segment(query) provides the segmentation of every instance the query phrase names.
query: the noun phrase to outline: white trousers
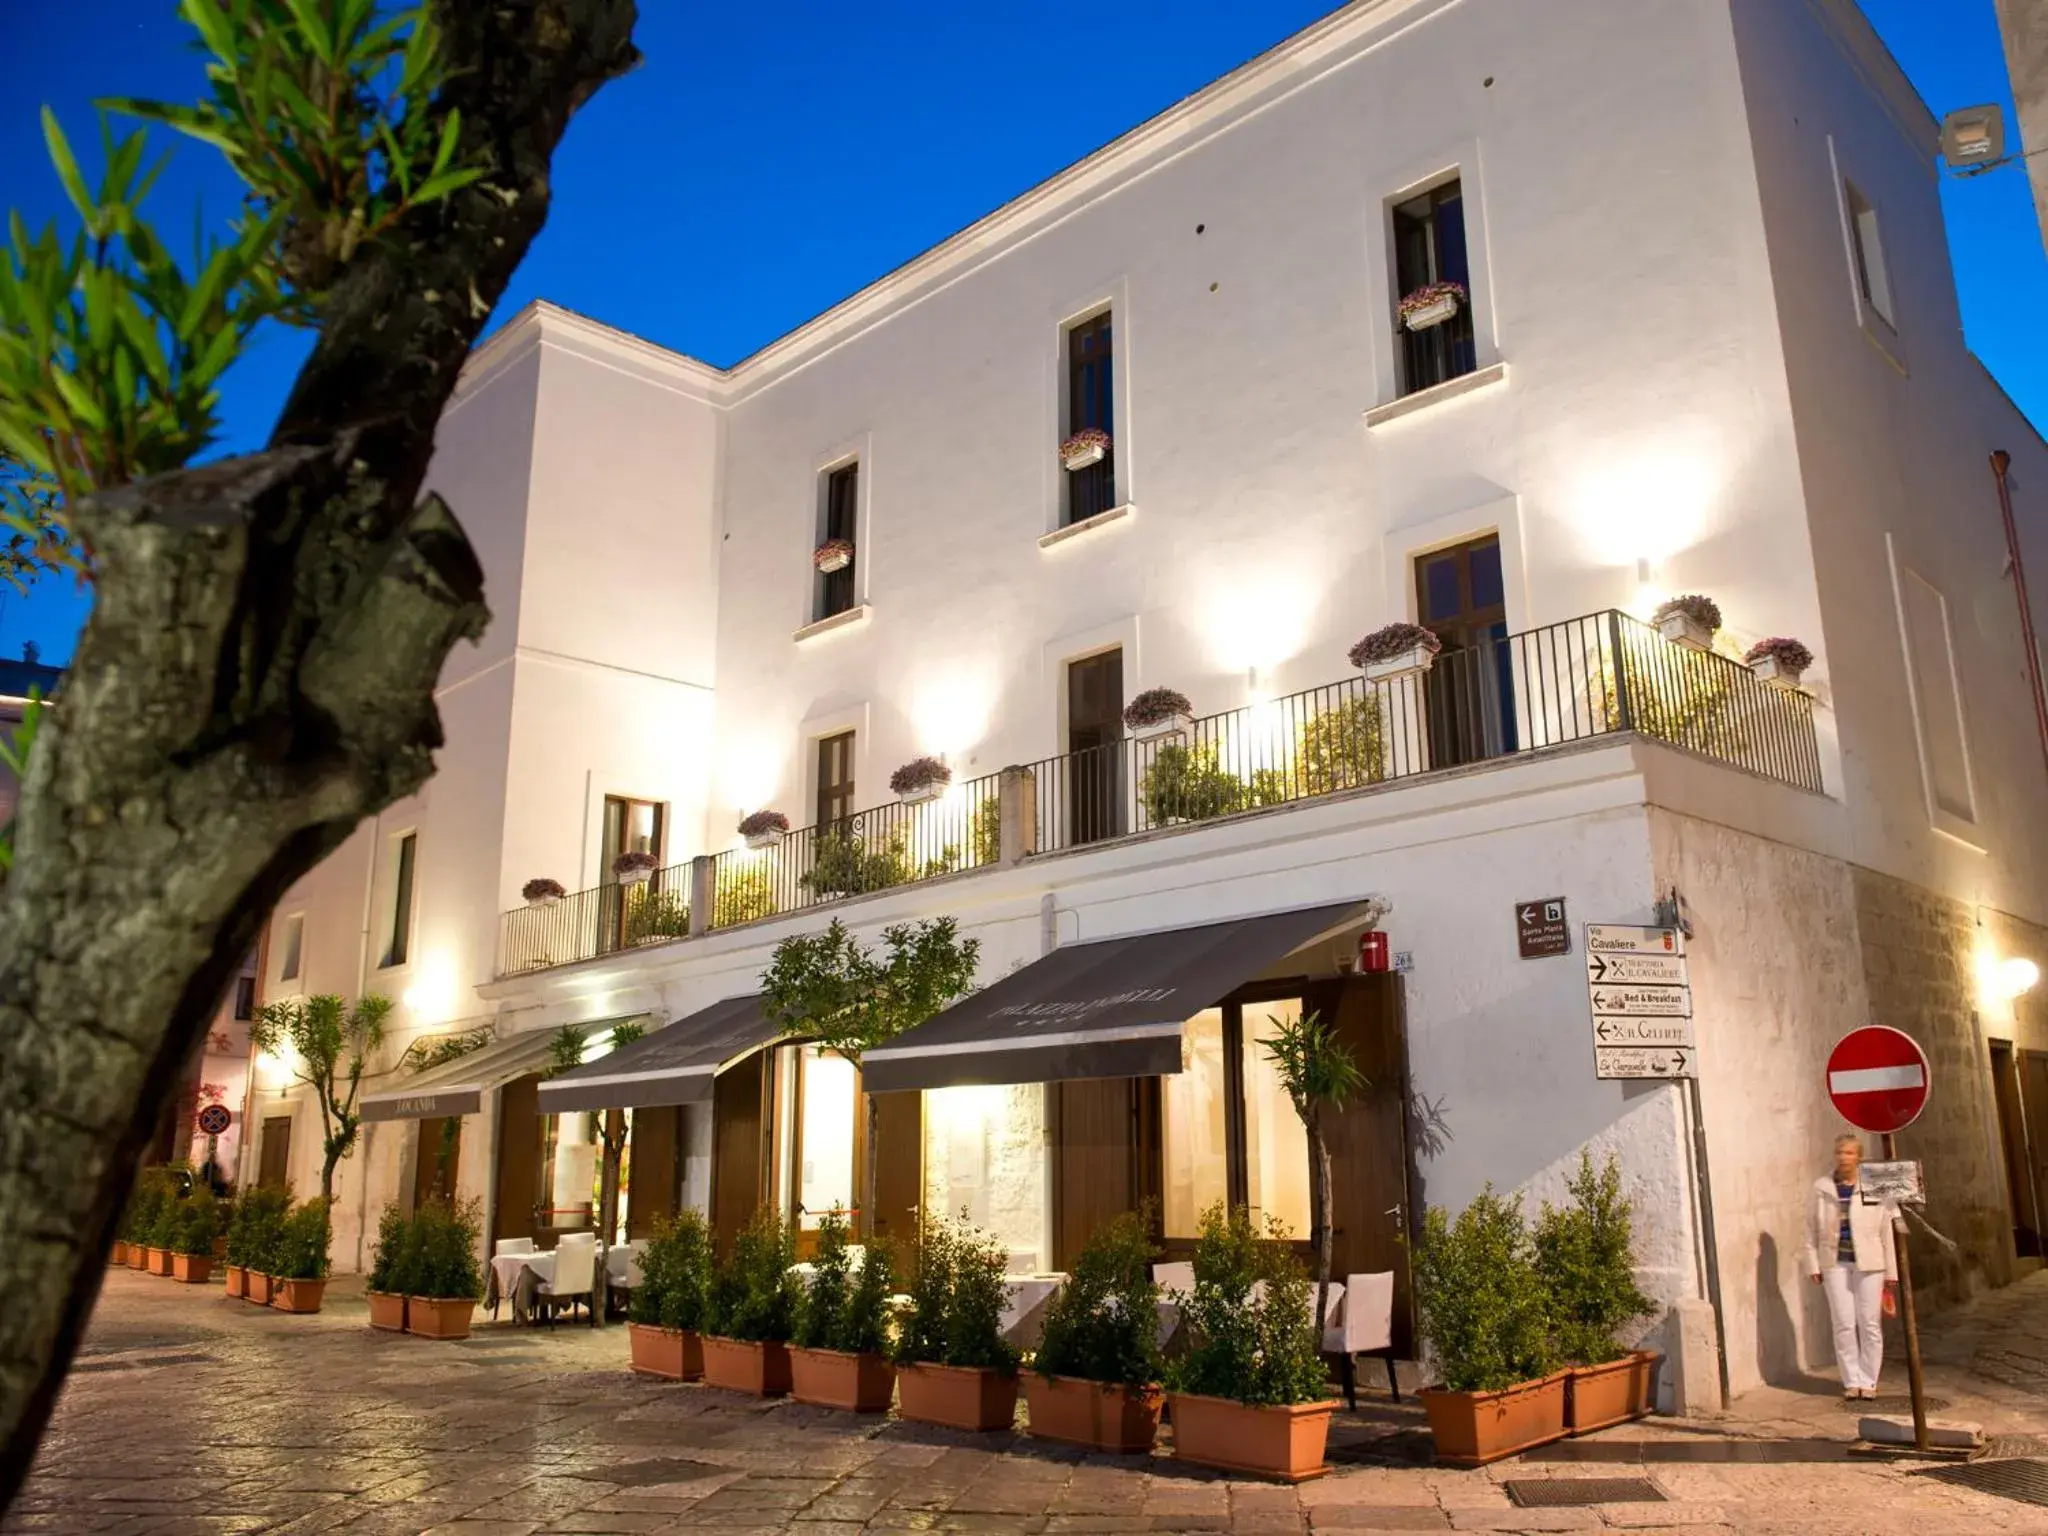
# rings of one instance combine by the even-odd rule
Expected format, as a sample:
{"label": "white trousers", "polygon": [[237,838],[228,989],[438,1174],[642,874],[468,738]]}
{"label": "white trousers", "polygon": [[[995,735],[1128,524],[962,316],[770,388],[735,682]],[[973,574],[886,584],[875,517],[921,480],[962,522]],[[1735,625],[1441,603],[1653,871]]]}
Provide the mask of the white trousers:
{"label": "white trousers", "polygon": [[1883,1361],[1882,1298],[1885,1279],[1883,1271],[1860,1271],[1854,1265],[1838,1263],[1823,1271],[1823,1282],[1832,1322],[1834,1348],[1844,1390],[1875,1389]]}

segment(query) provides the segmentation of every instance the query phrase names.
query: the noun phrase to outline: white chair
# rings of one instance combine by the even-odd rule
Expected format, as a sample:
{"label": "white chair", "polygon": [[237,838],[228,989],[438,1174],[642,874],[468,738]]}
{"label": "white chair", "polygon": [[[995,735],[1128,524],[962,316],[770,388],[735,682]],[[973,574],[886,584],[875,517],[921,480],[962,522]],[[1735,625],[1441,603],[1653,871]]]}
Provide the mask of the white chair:
{"label": "white chair", "polygon": [[1152,1278],[1162,1291],[1186,1296],[1192,1294],[1194,1287],[1194,1267],[1192,1262],[1171,1262],[1152,1265]]}
{"label": "white chair", "polygon": [[1161,1293],[1158,1311],[1157,1342],[1162,1351],[1171,1350],[1183,1326],[1181,1301],[1192,1294],[1194,1287],[1194,1275],[1192,1262],[1170,1262],[1152,1265],[1152,1276]]}
{"label": "white chair", "polygon": [[493,1245],[493,1257],[508,1255],[533,1253],[535,1249],[534,1240],[529,1237],[500,1239]]}
{"label": "white chair", "polygon": [[[1325,1319],[1322,1352],[1339,1358],[1341,1377],[1348,1405],[1356,1409],[1356,1359],[1362,1355],[1381,1357],[1386,1361],[1390,1392],[1395,1401],[1400,1401],[1391,1330],[1395,1278],[1393,1272],[1350,1274],[1341,1289],[1341,1306],[1335,1305]],[[1334,1298],[1340,1291],[1334,1281],[1331,1288]]]}
{"label": "white chair", "polygon": [[565,1304],[572,1308],[580,1300],[588,1313],[593,1327],[597,1321],[594,1300],[597,1266],[597,1240],[594,1232],[564,1234],[557,1242],[553,1278],[540,1284],[537,1292],[539,1299],[548,1304],[551,1327],[557,1311]]}

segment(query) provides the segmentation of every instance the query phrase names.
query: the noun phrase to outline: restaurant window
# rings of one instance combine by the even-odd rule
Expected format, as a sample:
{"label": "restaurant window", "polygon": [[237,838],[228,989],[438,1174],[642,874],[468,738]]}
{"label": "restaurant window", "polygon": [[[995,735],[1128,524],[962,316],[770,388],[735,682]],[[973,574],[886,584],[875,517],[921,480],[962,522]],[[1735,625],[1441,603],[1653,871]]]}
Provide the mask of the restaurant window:
{"label": "restaurant window", "polygon": [[600,1150],[595,1114],[584,1111],[541,1116],[542,1146],[540,1189],[542,1198],[539,1227],[552,1232],[591,1230],[598,1197]]}
{"label": "restaurant window", "polygon": [[1063,472],[1066,489],[1065,524],[1080,522],[1110,510],[1117,506],[1114,392],[1114,355],[1112,314],[1106,310],[1069,328],[1066,334],[1066,437],[1092,428],[1110,437],[1110,448],[1093,464]]}
{"label": "restaurant window", "polygon": [[855,809],[854,753],[856,733],[849,731],[818,739],[816,773],[816,821],[822,827],[850,818]]}
{"label": "restaurant window", "polygon": [[[1398,352],[1401,360],[1400,392],[1410,394],[1476,371],[1477,361],[1462,181],[1453,179],[1396,205],[1392,210],[1397,312],[1395,320]],[[1398,313],[1399,301],[1435,284],[1455,284],[1465,292],[1452,314],[1415,330]]]}
{"label": "restaurant window", "polygon": [[392,860],[392,901],[389,931],[381,965],[385,968],[403,966],[408,962],[413,913],[417,836],[413,833],[407,833],[395,839]]}
{"label": "restaurant window", "polygon": [[778,1190],[802,1232],[816,1230],[825,1214],[838,1212],[852,1224],[860,1196],[856,1152],[859,1088],[859,1072],[851,1061],[817,1045],[783,1046],[777,1053],[778,1098],[783,1110],[783,1131],[779,1147]]}
{"label": "restaurant window", "polygon": [[[859,465],[857,461],[828,470],[823,478],[820,546],[835,540],[857,545],[859,486]],[[858,549],[838,571],[818,571],[814,618],[820,620],[848,611],[856,606],[856,577]]]}
{"label": "restaurant window", "polygon": [[299,979],[302,972],[303,956],[304,914],[292,914],[286,918],[283,931],[279,977],[283,982]]}
{"label": "restaurant window", "polygon": [[1195,1238],[1201,1213],[1219,1201],[1249,1208],[1255,1220],[1279,1219],[1297,1241],[1307,1239],[1309,1228],[1308,1158],[1305,1132],[1263,1046],[1280,1026],[1301,1017],[1299,996],[1264,1002],[1232,1003],[1204,1011],[1187,1022],[1183,1032],[1183,1071],[1162,1079],[1162,1179],[1164,1231],[1168,1239]]}

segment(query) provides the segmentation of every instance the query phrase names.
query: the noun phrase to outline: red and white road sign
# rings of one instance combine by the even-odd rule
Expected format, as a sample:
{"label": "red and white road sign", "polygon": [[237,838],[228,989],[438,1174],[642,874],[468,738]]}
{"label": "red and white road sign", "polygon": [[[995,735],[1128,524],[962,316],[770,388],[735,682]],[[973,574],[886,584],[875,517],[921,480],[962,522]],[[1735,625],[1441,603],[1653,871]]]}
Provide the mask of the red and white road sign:
{"label": "red and white road sign", "polygon": [[1903,1032],[1886,1026],[1868,1026],[1852,1031],[1836,1044],[1827,1062],[1827,1088],[1833,1104],[1849,1123],[1868,1133],[1890,1134],[1910,1125],[1923,1111],[1929,1094],[1930,1076],[1927,1060],[1917,1043]]}

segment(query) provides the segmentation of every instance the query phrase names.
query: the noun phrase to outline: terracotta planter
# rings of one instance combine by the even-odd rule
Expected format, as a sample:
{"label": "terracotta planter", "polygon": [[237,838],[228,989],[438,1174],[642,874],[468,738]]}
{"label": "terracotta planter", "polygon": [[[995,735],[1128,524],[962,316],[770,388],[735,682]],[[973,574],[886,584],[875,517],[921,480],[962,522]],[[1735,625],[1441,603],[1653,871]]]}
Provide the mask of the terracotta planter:
{"label": "terracotta planter", "polygon": [[1462,1393],[1428,1389],[1419,1394],[1428,1416],[1438,1464],[1457,1467],[1475,1467],[1563,1438],[1565,1431],[1565,1385],[1570,1372],[1564,1371],[1496,1392]]}
{"label": "terracotta planter", "polygon": [[171,1255],[171,1274],[176,1281],[188,1284],[205,1284],[210,1280],[214,1258],[210,1255],[193,1255],[178,1253]]}
{"label": "terracotta planter", "polygon": [[1163,1396],[1157,1385],[1137,1389],[1121,1384],[1045,1375],[1035,1371],[1025,1374],[1023,1384],[1032,1436],[1124,1454],[1139,1454],[1151,1451],[1159,1428]]}
{"label": "terracotta planter", "polygon": [[435,1298],[408,1296],[404,1299],[405,1331],[417,1337],[439,1339],[461,1339],[469,1336],[477,1303],[474,1297]]}
{"label": "terracotta planter", "polygon": [[899,1416],[906,1419],[969,1431],[1009,1430],[1014,1424],[1019,1383],[1017,1374],[988,1368],[957,1367],[934,1364],[900,1366],[897,1375]]}
{"label": "terracotta planter", "polygon": [[1174,1394],[1169,1398],[1174,1435],[1174,1455],[1179,1459],[1220,1469],[1296,1483],[1325,1475],[1329,1469],[1325,1457],[1329,1419],[1340,1405],[1335,1399],[1281,1406],[1252,1406],[1209,1396]]}
{"label": "terracotta planter", "polygon": [[884,1355],[794,1347],[790,1351],[792,1370],[792,1397],[810,1405],[863,1413],[887,1412],[891,1406],[897,1372]]}
{"label": "terracotta planter", "polygon": [[406,1297],[401,1293],[382,1293],[371,1290],[366,1293],[369,1309],[369,1323],[372,1328],[385,1331],[402,1332],[406,1330],[407,1307]]}
{"label": "terracotta planter", "polygon": [[629,1326],[630,1346],[630,1368],[635,1373],[668,1380],[695,1381],[704,1375],[704,1352],[702,1342],[697,1333],[632,1322]]}
{"label": "terracotta planter", "polygon": [[172,1270],[172,1255],[169,1250],[151,1247],[147,1251],[147,1272],[153,1275],[168,1277]]}
{"label": "terracotta planter", "polygon": [[130,1243],[127,1247],[125,1262],[131,1270],[146,1271],[148,1266],[148,1250],[145,1245]]}
{"label": "terracotta planter", "polygon": [[324,1279],[302,1279],[277,1277],[274,1284],[271,1305],[275,1309],[290,1313],[307,1314],[320,1312],[326,1282]]}
{"label": "terracotta planter", "polygon": [[125,1267],[128,1261],[128,1250],[129,1246],[126,1241],[116,1240],[110,1249],[108,1261],[110,1266],[118,1266]]}
{"label": "terracotta planter", "polygon": [[248,1270],[241,1265],[227,1264],[224,1270],[227,1297],[235,1299],[245,1298],[247,1292]]}
{"label": "terracotta planter", "polygon": [[706,1384],[756,1396],[778,1396],[787,1394],[793,1385],[790,1352],[786,1344],[772,1341],[754,1342],[704,1336],[701,1341],[703,1361],[703,1378]]}
{"label": "terracotta planter", "polygon": [[1566,1393],[1566,1429],[1570,1435],[1583,1434],[1647,1415],[1658,1356],[1654,1352],[1636,1351],[1603,1365],[1571,1368]]}
{"label": "terracotta planter", "polygon": [[245,1271],[246,1284],[243,1298],[253,1304],[260,1306],[269,1306],[274,1288],[273,1276],[251,1269]]}

